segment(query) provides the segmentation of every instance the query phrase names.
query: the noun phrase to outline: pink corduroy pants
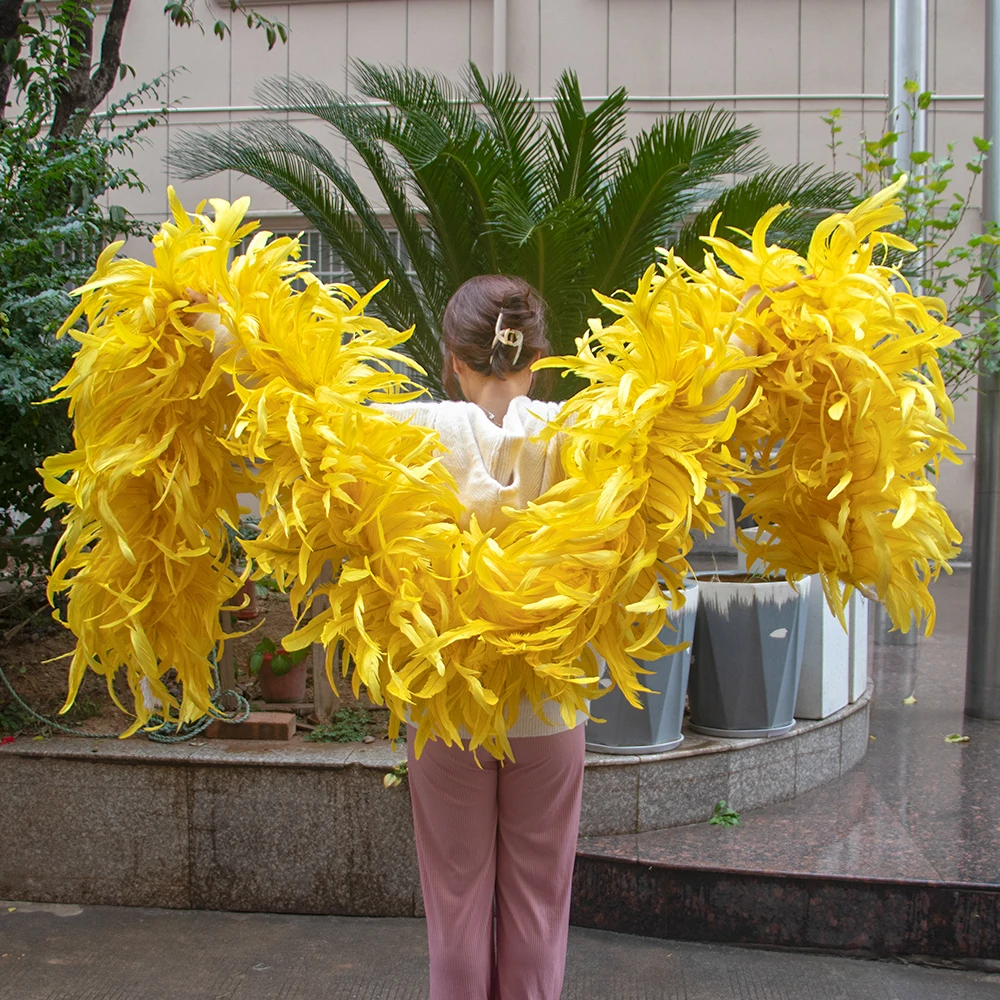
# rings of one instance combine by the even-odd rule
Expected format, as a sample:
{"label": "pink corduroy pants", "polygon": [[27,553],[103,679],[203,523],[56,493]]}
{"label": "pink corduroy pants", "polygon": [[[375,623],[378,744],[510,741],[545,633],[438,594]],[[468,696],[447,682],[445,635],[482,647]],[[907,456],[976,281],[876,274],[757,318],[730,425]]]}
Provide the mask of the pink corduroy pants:
{"label": "pink corduroy pants", "polygon": [[428,932],[431,1000],[559,1000],[565,968],[572,875],[578,831],[584,762],[584,726],[551,735],[510,740],[515,758],[502,765],[480,749],[478,767],[473,753],[435,741],[426,743],[419,760],[413,756],[412,739],[408,740],[408,772],[417,850]]}

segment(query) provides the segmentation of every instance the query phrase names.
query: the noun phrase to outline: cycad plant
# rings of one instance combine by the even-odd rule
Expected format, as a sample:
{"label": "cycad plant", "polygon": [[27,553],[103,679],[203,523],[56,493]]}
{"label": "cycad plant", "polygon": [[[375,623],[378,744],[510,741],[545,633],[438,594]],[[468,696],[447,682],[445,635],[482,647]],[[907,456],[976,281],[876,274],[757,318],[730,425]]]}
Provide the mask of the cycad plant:
{"label": "cycad plant", "polygon": [[[815,218],[851,204],[852,179],[803,165],[780,168],[768,165],[753,126],[738,125],[732,112],[712,109],[662,118],[629,141],[627,134],[628,95],[620,88],[588,111],[574,73],[563,73],[547,114],[510,75],[486,78],[471,64],[460,86],[421,71],[356,64],[353,71],[359,96],[348,98],[313,79],[269,80],[258,89],[263,103],[326,122],[374,180],[382,199],[378,207],[367,197],[338,152],[285,121],[254,122],[197,134],[172,154],[181,173],[191,179],[230,169],[257,178],[285,196],[329,243],[360,287],[390,279],[376,300],[381,316],[399,328],[415,327],[410,353],[427,371],[426,386],[440,393],[439,323],[449,296],[470,276],[494,272],[520,275],[539,289],[549,306],[549,332],[556,353],[570,353],[597,307],[590,290],[608,293],[631,285],[655,257],[656,246],[672,246],[694,264],[702,259],[698,238],[721,211],[720,225],[747,229],[770,205],[787,201],[794,207],[773,230],[774,237],[795,246],[806,240]],[[405,259],[401,258],[386,226],[398,231]],[[553,388],[559,396],[573,390],[564,380]]]}

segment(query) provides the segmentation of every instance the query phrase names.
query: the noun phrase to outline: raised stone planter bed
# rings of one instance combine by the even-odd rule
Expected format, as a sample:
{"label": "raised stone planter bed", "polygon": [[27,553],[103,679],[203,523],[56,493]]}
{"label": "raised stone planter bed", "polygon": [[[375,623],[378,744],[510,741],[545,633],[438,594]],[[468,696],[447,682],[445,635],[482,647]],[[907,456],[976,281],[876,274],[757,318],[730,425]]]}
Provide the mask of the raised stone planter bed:
{"label": "raised stone planter bed", "polygon": [[822,721],[797,723],[793,729],[779,737],[728,740],[702,736],[685,727],[685,739],[679,748],[665,753],[636,756],[587,754],[580,836],[638,833],[708,820],[718,800],[724,799],[739,812],[786,800],[840,776],[861,760],[867,751],[869,732],[869,708],[872,692],[870,684],[863,698]]}
{"label": "raised stone planter bed", "polygon": [[[140,739],[93,741],[61,736],[40,742],[20,741],[0,748],[0,898],[27,900],[250,911],[371,915],[421,915],[422,906],[406,786],[388,790],[382,784],[386,770],[406,757],[383,742],[367,745],[206,741],[166,745]],[[679,749],[645,757],[587,754],[581,836],[637,832],[706,820],[720,798],[742,811],[781,800],[838,777],[865,756],[871,687],[861,699],[825,721],[800,724],[783,736],[766,740],[715,740],[689,733]]]}

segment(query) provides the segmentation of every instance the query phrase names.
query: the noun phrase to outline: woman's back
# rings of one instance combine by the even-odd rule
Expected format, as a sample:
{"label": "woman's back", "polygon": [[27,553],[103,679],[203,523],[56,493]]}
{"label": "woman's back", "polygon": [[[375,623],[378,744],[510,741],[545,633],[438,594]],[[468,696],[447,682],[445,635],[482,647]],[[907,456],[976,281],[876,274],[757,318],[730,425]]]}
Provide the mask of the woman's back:
{"label": "woman's back", "polygon": [[541,441],[540,436],[549,421],[557,415],[561,404],[519,396],[511,401],[500,426],[494,423],[483,408],[473,403],[462,401],[395,404],[384,409],[394,416],[436,430],[443,444],[442,463],[455,479],[459,498],[463,506],[462,527],[468,527],[472,513],[483,530],[500,529],[510,520],[503,512],[504,507],[522,509],[545,492],[563,477],[559,451],[562,440],[558,435]]}

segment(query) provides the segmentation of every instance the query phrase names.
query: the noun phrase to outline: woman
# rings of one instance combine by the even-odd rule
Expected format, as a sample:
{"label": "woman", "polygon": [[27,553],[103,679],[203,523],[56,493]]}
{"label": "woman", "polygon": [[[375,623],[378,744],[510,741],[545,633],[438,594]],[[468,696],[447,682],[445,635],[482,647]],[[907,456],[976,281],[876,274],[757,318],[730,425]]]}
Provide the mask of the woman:
{"label": "woman", "polygon": [[[557,1000],[561,991],[565,965],[571,883],[579,820],[584,758],[584,714],[570,730],[554,709],[545,721],[536,716],[525,697],[509,734],[514,758],[501,764],[489,755],[429,740],[418,760],[408,740],[410,793],[428,932],[432,1000]],[[441,460],[455,478],[467,520],[474,513],[484,530],[505,524],[504,507],[523,508],[562,477],[558,440],[543,443],[534,439],[559,405],[528,399],[533,383],[532,362],[549,353],[542,299],[523,279],[487,274],[465,282],[452,297],[443,316],[444,383],[454,400],[461,393],[465,401],[393,405],[393,415],[436,429],[447,451]]]}
{"label": "woman", "polygon": [[[579,821],[584,759],[584,713],[568,728],[554,705],[541,719],[524,696],[516,723],[507,730],[514,758],[501,764],[490,755],[431,739],[417,759],[413,751],[415,738],[408,739],[408,771],[418,859],[428,928],[431,1000],[557,1000],[561,992],[566,958],[571,883]],[[503,507],[523,508],[562,478],[558,437],[543,443],[536,437],[560,405],[529,399],[534,377],[530,365],[551,352],[545,329],[545,306],[537,292],[521,278],[486,274],[466,281],[450,299],[442,321],[444,358],[443,379],[452,401],[389,404],[392,415],[436,430],[446,450],[440,459],[454,477],[463,507],[463,527],[474,513],[483,530],[502,527],[507,520]],[[202,314],[194,325],[214,333],[216,355],[230,346],[232,338],[213,314]],[[188,290],[192,302],[206,298]]]}

